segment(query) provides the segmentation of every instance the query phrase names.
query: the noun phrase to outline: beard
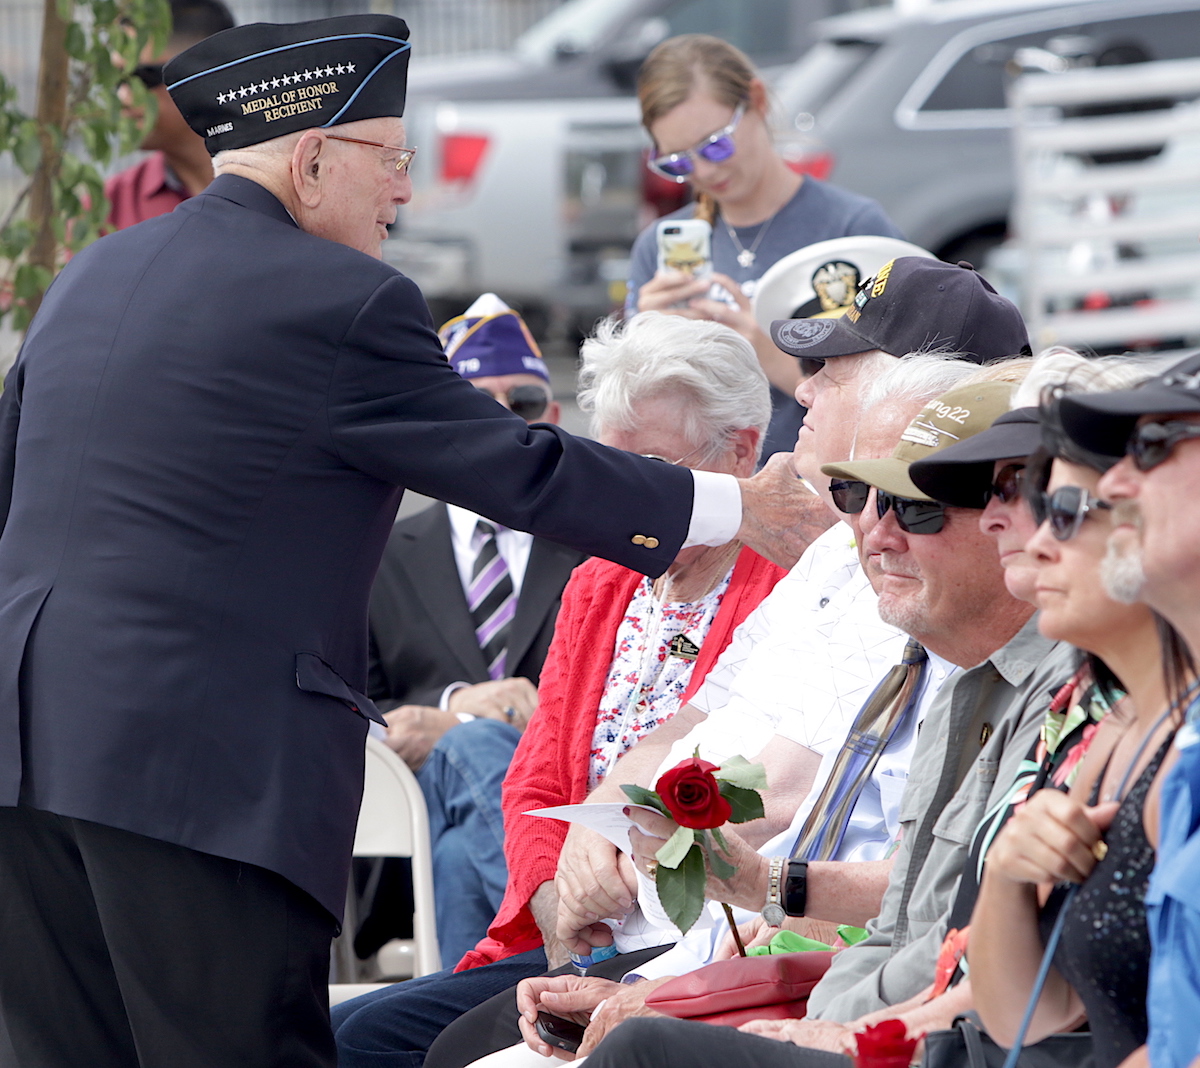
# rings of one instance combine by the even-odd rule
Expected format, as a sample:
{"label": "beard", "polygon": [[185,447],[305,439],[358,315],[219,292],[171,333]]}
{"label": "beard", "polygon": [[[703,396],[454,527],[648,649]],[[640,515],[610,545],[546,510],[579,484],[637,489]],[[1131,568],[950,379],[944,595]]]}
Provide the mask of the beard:
{"label": "beard", "polygon": [[1140,542],[1141,516],[1136,504],[1122,499],[1114,505],[1113,520],[1115,524],[1131,524],[1139,534],[1137,540],[1123,537],[1118,538],[1110,537],[1107,544],[1106,554],[1101,564],[1100,573],[1102,582],[1109,597],[1122,604],[1132,604],[1139,603],[1146,581]]}

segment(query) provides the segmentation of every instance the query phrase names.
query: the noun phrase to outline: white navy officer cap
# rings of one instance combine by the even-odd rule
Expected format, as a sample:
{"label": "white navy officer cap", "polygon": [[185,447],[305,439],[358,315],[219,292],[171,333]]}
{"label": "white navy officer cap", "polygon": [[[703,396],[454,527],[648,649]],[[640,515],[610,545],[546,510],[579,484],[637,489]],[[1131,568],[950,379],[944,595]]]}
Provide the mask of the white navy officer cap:
{"label": "white navy officer cap", "polygon": [[164,68],[164,80],[171,96],[191,128],[204,138],[209,154],[246,147],[293,132],[380,117],[403,116],[410,48],[408,27],[403,20],[389,15],[361,14],[288,24],[257,23],[234,27],[211,36],[174,57]]}

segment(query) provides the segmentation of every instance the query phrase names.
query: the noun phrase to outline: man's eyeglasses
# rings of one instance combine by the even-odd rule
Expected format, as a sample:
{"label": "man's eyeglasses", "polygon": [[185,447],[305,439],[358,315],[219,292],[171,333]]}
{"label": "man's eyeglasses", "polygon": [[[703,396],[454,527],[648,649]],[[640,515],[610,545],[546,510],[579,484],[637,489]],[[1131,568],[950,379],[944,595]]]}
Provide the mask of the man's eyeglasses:
{"label": "man's eyeglasses", "polygon": [[[882,519],[890,508],[894,510],[897,523],[902,531],[913,534],[934,534],[943,530],[945,518],[945,506],[939,502],[918,500],[901,497],[878,489],[876,495],[877,516]],[[830,486],[831,495],[838,509],[849,514],[856,514],[863,511],[871,489],[867,483],[855,480],[832,480]]]}
{"label": "man's eyeglasses", "polygon": [[164,84],[163,70],[164,64],[142,64],[133,69],[132,76],[138,78],[146,88],[151,90]]}
{"label": "man's eyeglasses", "polygon": [[657,174],[676,183],[683,183],[695,169],[695,160],[700,159],[715,163],[722,162],[732,157],[737,149],[732,137],[745,112],[745,103],[736,108],[730,123],[692,148],[648,159],[648,167]]}
{"label": "man's eyeglasses", "polygon": [[862,512],[869,496],[870,487],[867,483],[856,480],[830,480],[830,492],[835,505],[842,513],[857,514]]}
{"label": "man's eyeglasses", "polygon": [[392,146],[375,141],[330,134],[328,139],[358,144],[384,149],[397,155],[395,170],[406,174],[416,152],[416,148]]}
{"label": "man's eyeglasses", "polygon": [[666,457],[655,454],[640,454],[645,458],[659,461],[673,465],[680,465],[702,451],[707,449],[708,445],[701,445],[693,449],[680,458],[675,460],[671,460]]}
{"label": "man's eyeglasses", "polygon": [[539,386],[528,384],[515,386],[506,393],[498,394],[488,390],[479,389],[498,401],[504,402],[512,412],[528,422],[536,420],[544,413],[550,402],[550,398],[546,391]]}
{"label": "man's eyeglasses", "polygon": [[1112,509],[1110,504],[1090,495],[1083,487],[1069,485],[1060,487],[1052,493],[1043,493],[1032,498],[1034,517],[1038,524],[1048,521],[1052,533],[1056,540],[1064,542],[1072,539],[1079,531],[1085,518],[1093,511]]}
{"label": "man's eyeglasses", "polygon": [[1127,446],[1127,451],[1140,471],[1146,472],[1166,461],[1174,448],[1183,441],[1200,437],[1200,424],[1180,421],[1162,423],[1146,423],[1136,429]]}
{"label": "man's eyeglasses", "polygon": [[1001,503],[1008,504],[1013,503],[1021,496],[1025,477],[1024,473],[1025,469],[1025,464],[1009,464],[1002,468],[989,488],[989,495],[997,498]]}

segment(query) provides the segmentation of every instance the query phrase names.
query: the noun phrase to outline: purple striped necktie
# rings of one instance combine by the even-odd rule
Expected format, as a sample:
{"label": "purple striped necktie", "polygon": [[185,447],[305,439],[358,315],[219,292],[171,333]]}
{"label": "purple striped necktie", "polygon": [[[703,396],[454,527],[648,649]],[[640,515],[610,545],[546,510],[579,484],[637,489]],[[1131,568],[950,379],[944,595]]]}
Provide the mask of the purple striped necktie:
{"label": "purple striped necktie", "polygon": [[505,677],[507,645],[516,608],[516,598],[511,577],[503,557],[499,554],[496,537],[499,527],[484,520],[478,520],[473,538],[477,553],[467,594],[468,606],[474,623],[477,640],[482,651],[490,680],[496,680]]}

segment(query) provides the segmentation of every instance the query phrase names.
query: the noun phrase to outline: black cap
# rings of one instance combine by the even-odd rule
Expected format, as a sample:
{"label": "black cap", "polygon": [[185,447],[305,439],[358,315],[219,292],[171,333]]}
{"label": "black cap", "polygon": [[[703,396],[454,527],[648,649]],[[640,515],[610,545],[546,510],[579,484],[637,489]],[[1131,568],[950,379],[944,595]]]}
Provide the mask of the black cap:
{"label": "black cap", "polygon": [[986,504],[993,478],[995,461],[1004,459],[1026,457],[1035,451],[1042,443],[1039,409],[1035,407],[1024,407],[1001,414],[987,430],[938,451],[925,458],[913,462],[909,469],[910,479],[929,497],[953,506],[981,509]]}
{"label": "black cap", "polygon": [[961,352],[974,362],[983,363],[1030,352],[1027,331],[1017,307],[1000,295],[966,262],[956,265],[921,257],[899,257],[886,264],[860,287],[852,305],[840,319],[805,320],[801,319],[777,320],[771,323],[771,338],[780,349],[797,357],[821,359],[879,350],[896,356],[925,351]]}
{"label": "black cap", "polygon": [[1063,430],[1077,445],[1103,456],[1122,457],[1140,416],[1200,412],[1200,352],[1180,361],[1167,372],[1132,389],[1097,393],[1075,393],[1062,395],[1059,412]]}
{"label": "black cap", "polygon": [[171,96],[191,128],[204,139],[209,153],[245,147],[297,131],[380,117],[403,116],[410,49],[408,27],[402,19],[387,15],[364,14],[287,24],[256,23],[235,27],[211,36],[174,57],[164,68],[164,79]]}

